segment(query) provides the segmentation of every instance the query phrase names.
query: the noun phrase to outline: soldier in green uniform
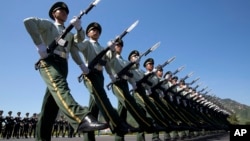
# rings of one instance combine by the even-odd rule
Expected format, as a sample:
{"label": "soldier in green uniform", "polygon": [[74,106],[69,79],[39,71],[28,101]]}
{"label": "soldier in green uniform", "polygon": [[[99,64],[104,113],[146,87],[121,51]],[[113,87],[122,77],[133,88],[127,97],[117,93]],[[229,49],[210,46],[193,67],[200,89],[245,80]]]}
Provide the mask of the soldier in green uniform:
{"label": "soldier in green uniform", "polygon": [[169,131],[174,130],[179,128],[178,125],[178,118],[173,115],[173,113],[169,112],[169,108],[161,99],[162,93],[156,89],[155,88],[156,84],[157,84],[161,81],[160,77],[156,76],[160,74],[156,74],[158,73],[161,73],[162,75],[162,71],[163,71],[161,66],[156,66],[158,67],[154,68],[154,59],[152,58],[148,58],[144,63],[143,65],[146,69],[146,73],[144,74],[151,74],[152,72],[151,78],[150,76],[148,80],[153,84],[148,89],[147,87],[149,98],[153,101],[160,111],[164,116],[167,120],[169,125]]}
{"label": "soldier in green uniform", "polygon": [[54,23],[48,20],[32,17],[24,19],[24,24],[26,28],[37,48],[37,50],[40,56],[39,69],[41,76],[46,84],[47,87],[43,102],[42,107],[37,125],[37,132],[36,140],[42,140],[51,141],[51,130],[59,109],[60,109],[65,116],[76,131],[92,131],[107,128],[107,124],[99,123],[90,113],[88,109],[81,106],[75,101],[70,92],[67,81],[68,67],[68,56],[69,52],[74,60],[74,53],[78,51],[72,46],[75,46],[77,42],[80,42],[84,40],[85,36],[81,26],[81,21],[75,16],[70,22],[75,28],[78,32],[74,35],[73,33],[68,33],[64,39],[69,42],[66,47],[58,45],[53,52],[48,55],[47,50],[47,46],[61,34],[64,28],[64,23],[66,22],[69,12],[68,6],[63,2],[57,2],[52,5],[49,11],[49,15],[52,20],[54,20]]}
{"label": "soldier in green uniform", "polygon": [[[91,70],[87,67],[92,60],[104,49],[98,42],[98,40],[101,34],[102,30],[102,28],[100,24],[96,22],[92,22],[87,26],[86,30],[86,34],[89,38],[89,39],[82,42],[78,43],[78,48],[79,50],[82,54],[84,58],[85,62],[82,61],[80,54],[78,54],[78,61],[76,62],[80,67],[82,71],[83,75],[84,84],[89,91],[90,93],[90,97],[89,108],[92,114],[97,118],[100,110],[105,120],[109,123],[111,131],[114,133],[120,134],[122,135],[136,130],[136,129],[129,125],[123,120],[120,118],[117,112],[113,107],[110,101],[107,96],[106,92],[104,88],[103,63],[102,65],[103,61],[99,60],[101,61],[92,69]],[[95,141],[95,137],[94,132],[88,132],[90,133],[84,135],[85,140],[91,141]],[[111,46],[112,50],[115,47]]]}
{"label": "soldier in green uniform", "polygon": [[[164,117],[159,110],[155,104],[150,99],[146,94],[145,88],[146,85],[150,85],[147,80],[142,81],[145,77],[146,79],[145,73],[144,75],[145,72],[139,69],[140,64],[139,63],[139,61],[137,61],[138,63],[136,63],[134,69],[130,71],[133,73],[133,77],[131,81],[129,82],[134,83],[136,83],[137,88],[133,91],[133,95],[136,100],[137,103],[144,109],[148,116],[149,116],[155,120],[155,122],[164,127],[168,130],[169,126],[167,123],[168,123],[167,118]],[[129,54],[128,59],[132,62],[134,62],[139,56],[140,55],[138,51],[136,50],[134,50]],[[153,134],[153,140],[161,140],[159,139],[159,135],[157,132]],[[143,132],[137,135],[137,141],[140,141],[143,136]]]}
{"label": "soldier in green uniform", "polygon": [[[122,58],[121,54],[123,47],[123,42],[120,38],[119,40],[115,42],[115,50],[114,52],[110,51],[107,53],[108,62],[107,66],[110,68],[110,72],[108,72],[108,73],[110,77],[113,82],[112,86],[112,90],[118,99],[118,112],[121,118],[130,120],[132,118],[139,124],[140,129],[142,129],[147,132],[151,132],[155,130],[159,130],[157,125],[153,123],[153,119],[148,117],[146,117],[146,113],[140,108],[131,94],[130,95],[128,81],[130,77],[125,74],[119,78],[116,78],[116,74],[129,64],[130,62]],[[116,136],[116,140],[123,140],[124,136]],[[127,112],[129,112],[132,117],[128,116],[127,117]],[[133,89],[136,89],[136,85],[132,85]]]}

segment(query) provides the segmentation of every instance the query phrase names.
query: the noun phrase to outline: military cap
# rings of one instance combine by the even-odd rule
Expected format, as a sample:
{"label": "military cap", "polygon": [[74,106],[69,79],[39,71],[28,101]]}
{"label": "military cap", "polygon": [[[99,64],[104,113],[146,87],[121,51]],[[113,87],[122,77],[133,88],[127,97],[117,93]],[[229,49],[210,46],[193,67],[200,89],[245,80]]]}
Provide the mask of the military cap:
{"label": "military cap", "polygon": [[175,76],[171,78],[173,79],[171,80],[176,80],[177,82],[178,78],[179,77]]}
{"label": "military cap", "polygon": [[27,112],[26,115],[29,115],[29,112]]}
{"label": "military cap", "polygon": [[21,112],[17,112],[17,114],[21,114]]}
{"label": "military cap", "polygon": [[185,80],[183,79],[181,79],[180,82],[181,83],[185,84]]}
{"label": "military cap", "polygon": [[117,45],[121,45],[123,48],[124,43],[123,45],[123,40],[119,38],[115,41],[116,46]]}
{"label": "military cap", "polygon": [[51,7],[49,11],[49,15],[51,19],[55,20],[53,16],[53,12],[56,10],[60,9],[64,9],[65,10],[67,14],[69,14],[69,10],[67,5],[63,2],[58,2],[54,3]]}
{"label": "military cap", "polygon": [[3,113],[3,110],[0,110],[0,113]]}
{"label": "military cap", "polygon": [[172,72],[171,71],[167,71],[164,75],[164,77],[165,79],[168,75],[168,77],[171,76],[172,76]]}
{"label": "military cap", "polygon": [[156,67],[157,71],[163,71],[163,69],[161,65],[159,65]]}
{"label": "military cap", "polygon": [[97,29],[101,35],[102,29],[102,28],[100,24],[96,22],[93,22],[89,24],[86,29],[86,35],[90,30]]}
{"label": "military cap", "polygon": [[145,61],[143,65],[145,68],[148,63],[152,63],[154,66],[154,59],[153,58],[149,58],[146,60]]}
{"label": "military cap", "polygon": [[9,111],[8,114],[12,114],[12,111]]}
{"label": "military cap", "polygon": [[134,50],[132,51],[131,51],[128,57],[128,60],[130,60],[130,58],[134,55],[139,56],[140,55],[139,51],[135,50]]}

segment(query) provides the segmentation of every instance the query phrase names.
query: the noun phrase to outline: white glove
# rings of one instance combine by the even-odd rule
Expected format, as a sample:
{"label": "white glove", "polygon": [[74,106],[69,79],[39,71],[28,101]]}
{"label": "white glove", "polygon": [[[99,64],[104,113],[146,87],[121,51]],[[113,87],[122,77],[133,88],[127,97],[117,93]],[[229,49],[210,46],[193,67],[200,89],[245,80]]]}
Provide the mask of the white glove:
{"label": "white glove", "polygon": [[84,64],[80,64],[82,65],[79,65],[83,73],[84,74],[88,74],[89,72],[89,68],[85,66],[87,65]]}
{"label": "white glove", "polygon": [[107,46],[111,48],[110,49],[111,51],[115,51],[115,45],[113,40],[109,40],[111,41],[108,41]]}
{"label": "white glove", "polygon": [[125,80],[128,80],[130,78],[126,75],[124,75],[121,77]]}
{"label": "white glove", "polygon": [[112,82],[115,82],[117,79],[117,75],[109,75],[110,78]]}
{"label": "white glove", "polygon": [[76,30],[80,30],[82,28],[81,24],[81,20],[76,17],[72,17],[74,18],[71,20],[70,19],[70,24],[72,24],[75,28]]}
{"label": "white glove", "polygon": [[146,95],[151,95],[152,93],[151,89],[147,89],[146,91]]}
{"label": "white glove", "polygon": [[37,50],[42,60],[43,59],[44,59],[48,57],[47,49],[46,45],[42,43],[42,44],[37,45]]}
{"label": "white glove", "polygon": [[137,87],[135,83],[132,84],[132,89],[135,90],[137,89]]}

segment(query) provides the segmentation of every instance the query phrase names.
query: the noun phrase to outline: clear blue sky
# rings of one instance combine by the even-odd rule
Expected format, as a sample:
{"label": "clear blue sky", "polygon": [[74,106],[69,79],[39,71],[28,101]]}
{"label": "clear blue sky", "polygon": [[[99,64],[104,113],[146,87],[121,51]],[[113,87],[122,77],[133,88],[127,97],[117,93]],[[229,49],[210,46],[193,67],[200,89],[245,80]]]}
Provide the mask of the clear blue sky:
{"label": "clear blue sky", "polygon": [[[190,72],[194,72],[194,75],[185,81],[190,82],[200,76],[200,79],[194,86],[199,83],[203,84],[197,89],[199,90],[207,86],[210,93],[222,98],[229,98],[243,104],[250,105],[250,89],[249,85],[250,75],[250,54],[250,0],[159,0],[155,1],[135,0],[101,0],[99,4],[87,15],[83,16],[82,21],[82,27],[85,29],[90,22],[95,21],[99,22],[103,28],[100,43],[104,45],[111,39],[118,35],[135,21],[139,20],[137,27],[126,36],[124,38],[125,46],[123,50],[123,55],[126,59],[130,51],[136,49],[142,52],[156,43],[160,41],[161,43],[160,47],[146,57],[142,58],[141,63],[143,63],[146,58],[151,57],[155,58],[156,65],[162,63],[171,57],[176,56],[176,60],[164,68],[165,73],[168,70],[174,71],[180,66],[185,65],[185,69],[177,75],[183,77]],[[48,12],[51,5],[57,1],[53,0],[45,0],[41,1],[27,0],[23,1],[17,0],[9,0],[4,2],[1,8],[0,13],[1,30],[0,35],[1,50],[0,61],[1,66],[0,73],[1,77],[0,82],[1,91],[0,98],[0,109],[4,110],[4,116],[11,109],[16,116],[16,112],[21,111],[23,116],[26,112],[35,113],[39,113],[41,106],[45,90],[45,85],[38,72],[34,70],[34,64],[39,57],[35,47],[30,37],[24,28],[23,19],[32,16],[49,19]],[[77,78],[81,72],[70,57],[68,81],[73,96],[80,105],[88,106],[89,94],[82,83],[78,83]],[[84,10],[93,0],[65,0],[70,9],[68,21],[74,16],[79,14],[80,10]],[[114,107],[117,107],[117,100],[114,96],[111,91],[107,91],[108,95]],[[109,79],[106,75],[105,84],[109,83]],[[76,32],[73,28],[72,32]]]}

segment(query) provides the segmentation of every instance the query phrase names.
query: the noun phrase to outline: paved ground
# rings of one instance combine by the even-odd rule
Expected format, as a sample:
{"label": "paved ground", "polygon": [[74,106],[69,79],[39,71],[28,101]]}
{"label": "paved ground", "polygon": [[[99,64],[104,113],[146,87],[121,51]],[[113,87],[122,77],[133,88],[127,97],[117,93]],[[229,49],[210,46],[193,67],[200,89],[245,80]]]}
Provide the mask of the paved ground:
{"label": "paved ground", "polygon": [[[214,135],[193,138],[191,139],[180,140],[183,141],[229,141],[229,133],[223,133],[225,134]],[[82,137],[68,138],[64,138],[58,137],[60,138],[52,138],[52,141],[83,141],[83,139]],[[96,141],[112,141],[114,140],[114,136],[106,135],[99,135],[101,136],[96,136]],[[30,139],[0,139],[0,141],[33,141],[36,139],[32,138],[28,138]],[[125,141],[136,141],[136,136],[134,135],[126,135],[125,137]],[[151,141],[151,134],[146,134],[146,141]],[[163,135],[161,134],[160,136],[163,141]]]}

